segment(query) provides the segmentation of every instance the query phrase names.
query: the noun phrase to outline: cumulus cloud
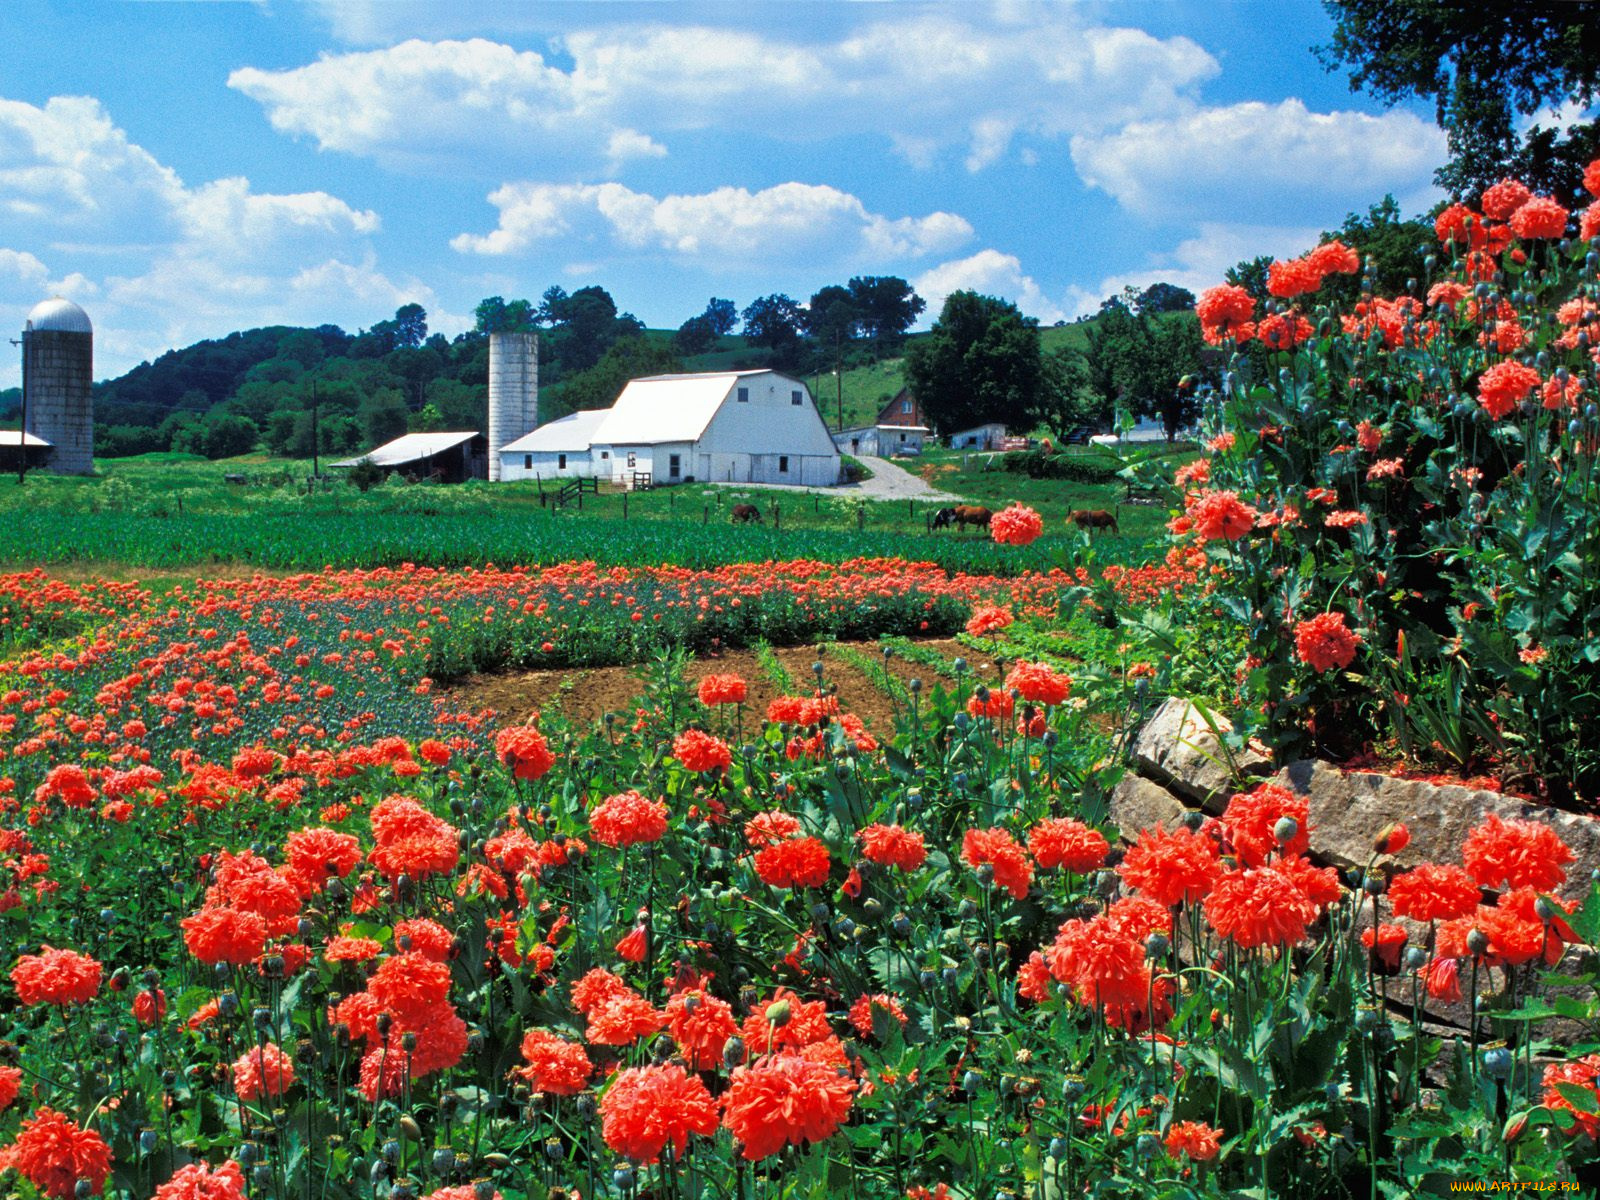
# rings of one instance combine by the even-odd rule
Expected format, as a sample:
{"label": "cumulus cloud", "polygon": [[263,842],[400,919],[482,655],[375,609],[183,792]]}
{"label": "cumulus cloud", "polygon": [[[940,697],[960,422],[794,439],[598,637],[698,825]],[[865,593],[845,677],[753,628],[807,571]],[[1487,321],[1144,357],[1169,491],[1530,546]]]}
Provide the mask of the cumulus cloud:
{"label": "cumulus cloud", "polygon": [[969,290],[1009,300],[1025,314],[1047,325],[1066,318],[1068,314],[1059,302],[1049,297],[1035,279],[1025,272],[1018,256],[987,248],[968,257],[939,264],[918,276],[913,282],[914,290],[927,301],[927,315],[935,320],[948,295],[956,291]]}
{"label": "cumulus cloud", "polygon": [[[129,138],[95,97],[57,97],[40,106],[0,98],[0,209],[10,247],[0,248],[0,323],[18,329],[32,304],[55,291],[91,304],[99,348],[97,374],[115,374],[171,346],[274,322],[370,324],[406,301],[431,302],[433,293],[412,278],[392,279],[377,267],[370,239],[381,227],[377,214],[322,191],[287,194],[257,193],[246,178],[230,177],[192,185]],[[16,383],[16,365],[0,359],[0,387]],[[52,271],[69,264],[83,268],[55,276]]]}
{"label": "cumulus cloud", "polygon": [[1139,120],[1102,132],[1075,135],[1070,142],[1073,161],[1083,181],[1110,194],[1130,210],[1151,218],[1168,220],[1223,219],[1272,222],[1291,210],[1303,217],[1334,219],[1390,190],[1405,200],[1421,200],[1429,194],[1432,170],[1447,156],[1444,133],[1411,112],[1395,110],[1376,117],[1349,111],[1316,114],[1292,97],[1275,104],[1252,101],[1226,106],[1192,108],[1163,117]]}
{"label": "cumulus cloud", "polygon": [[504,185],[488,197],[501,212],[498,227],[485,235],[462,233],[450,243],[459,252],[486,255],[517,254],[554,238],[635,254],[662,255],[711,267],[834,263],[868,266],[947,252],[971,239],[973,228],[959,215],[939,211],[922,217],[892,218],[870,212],[857,197],[832,187],[791,182],[753,192],[728,186],[704,193],[655,197],[618,184],[558,184],[522,182]]}
{"label": "cumulus cloud", "polygon": [[660,135],[709,129],[796,141],[865,134],[880,138],[911,163],[926,167],[952,151],[977,171],[1005,157],[1019,139],[1090,135],[1174,109],[1220,69],[1215,59],[1187,37],[1158,38],[1139,30],[1088,25],[1071,9],[1029,9],[1026,16],[990,21],[928,11],[873,20],[831,42],[805,42],[723,27],[620,24],[566,34],[541,53],[486,39],[407,40],[384,48],[323,55],[318,61],[290,69],[240,68],[228,84],[263,105],[274,129],[312,139],[320,148],[375,158],[391,166],[424,170],[450,163],[508,175],[526,162],[558,160],[579,175],[632,158],[662,155]]}

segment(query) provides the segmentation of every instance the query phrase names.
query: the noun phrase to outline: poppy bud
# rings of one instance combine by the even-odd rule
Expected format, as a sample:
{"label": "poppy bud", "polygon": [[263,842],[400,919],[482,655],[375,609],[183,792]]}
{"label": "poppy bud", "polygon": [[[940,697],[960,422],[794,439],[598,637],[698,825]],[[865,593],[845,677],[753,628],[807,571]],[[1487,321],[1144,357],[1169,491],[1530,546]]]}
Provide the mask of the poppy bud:
{"label": "poppy bud", "polygon": [[776,1028],[780,1028],[788,1022],[792,1014],[792,1008],[787,1000],[780,1000],[769,1005],[766,1009],[764,1014],[767,1022]]}
{"label": "poppy bud", "polygon": [[1503,1138],[1504,1142],[1509,1145],[1519,1140],[1525,1130],[1527,1122],[1527,1113],[1519,1114],[1508,1121],[1505,1127]]}
{"label": "poppy bud", "polygon": [[740,1066],[745,1062],[747,1055],[746,1045],[741,1038],[734,1036],[728,1038],[724,1045],[723,1052],[723,1062],[730,1069]]}
{"label": "poppy bud", "polygon": [[975,1093],[981,1084],[981,1076],[976,1072],[972,1070],[967,1070],[964,1074],[962,1080],[962,1086],[963,1090],[969,1093]]}
{"label": "poppy bud", "polygon": [[1409,844],[1410,834],[1406,824],[1395,822],[1385,827],[1374,839],[1374,851],[1378,854],[1397,854]]}
{"label": "poppy bud", "polygon": [[157,1148],[158,1140],[155,1130],[147,1128],[140,1130],[138,1137],[139,1150],[141,1154],[150,1154]]}
{"label": "poppy bud", "polygon": [[1548,924],[1554,921],[1560,911],[1559,907],[1549,897],[1541,895],[1535,901],[1535,912],[1542,922]]}
{"label": "poppy bud", "polygon": [[1511,1050],[1502,1045],[1489,1047],[1483,1051],[1482,1057],[1484,1071],[1492,1079],[1503,1080],[1509,1077],[1515,1064]]}
{"label": "poppy bud", "polygon": [[1490,940],[1487,934],[1476,928],[1471,928],[1467,934],[1466,943],[1468,950],[1475,956],[1480,957],[1487,953],[1490,945]]}
{"label": "poppy bud", "polygon": [[455,1153],[450,1149],[441,1147],[435,1151],[432,1157],[432,1168],[435,1174],[442,1176],[447,1176],[453,1171],[455,1163]]}
{"label": "poppy bud", "polygon": [[1279,818],[1274,827],[1274,836],[1280,846],[1286,846],[1293,841],[1299,835],[1299,824],[1293,817],[1285,815]]}

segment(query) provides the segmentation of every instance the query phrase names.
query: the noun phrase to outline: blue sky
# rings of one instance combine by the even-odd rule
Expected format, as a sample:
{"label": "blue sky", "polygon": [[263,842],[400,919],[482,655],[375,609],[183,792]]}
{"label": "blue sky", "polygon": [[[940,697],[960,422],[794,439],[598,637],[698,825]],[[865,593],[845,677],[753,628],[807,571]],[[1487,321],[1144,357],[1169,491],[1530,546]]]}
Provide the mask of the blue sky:
{"label": "blue sky", "polygon": [[[0,326],[19,330],[30,305],[56,291],[78,300],[97,324],[97,375],[114,375],[171,347],[267,323],[371,325],[410,300],[424,304],[437,331],[459,333],[484,295],[538,297],[547,286],[600,284],[650,326],[675,327],[717,294],[739,303],[779,290],[798,298],[859,273],[908,277],[935,312],[947,292],[965,286],[1007,297],[1046,323],[1093,311],[1102,297],[1164,278],[1199,291],[1244,256],[1299,253],[1350,212],[1393,192],[1408,213],[1427,207],[1445,144],[1426,107],[1385,110],[1323,69],[1311,51],[1332,29],[1319,3],[1281,0],[1252,3],[598,3],[377,0],[223,2],[7,0],[0,13],[0,239]],[[18,365],[5,356],[0,387],[17,383]]]}

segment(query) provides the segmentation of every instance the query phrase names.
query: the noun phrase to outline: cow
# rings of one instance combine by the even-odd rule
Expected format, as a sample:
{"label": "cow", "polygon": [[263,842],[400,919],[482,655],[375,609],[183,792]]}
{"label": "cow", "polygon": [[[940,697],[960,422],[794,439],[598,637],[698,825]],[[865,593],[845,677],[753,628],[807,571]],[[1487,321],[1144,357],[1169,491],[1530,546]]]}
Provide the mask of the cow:
{"label": "cow", "polygon": [[1071,510],[1068,515],[1068,521],[1077,526],[1081,530],[1093,531],[1099,529],[1108,529],[1120,535],[1120,531],[1116,514],[1105,510]]}
{"label": "cow", "polygon": [[983,506],[959,505],[953,511],[953,520],[964,530],[970,525],[985,529],[989,528],[993,515],[991,510]]}
{"label": "cow", "polygon": [[734,506],[731,511],[731,519],[734,524],[762,523],[762,517],[759,509],[753,504],[743,503]]}
{"label": "cow", "polygon": [[955,523],[956,509],[949,507],[937,509],[930,518],[930,530],[948,529]]}

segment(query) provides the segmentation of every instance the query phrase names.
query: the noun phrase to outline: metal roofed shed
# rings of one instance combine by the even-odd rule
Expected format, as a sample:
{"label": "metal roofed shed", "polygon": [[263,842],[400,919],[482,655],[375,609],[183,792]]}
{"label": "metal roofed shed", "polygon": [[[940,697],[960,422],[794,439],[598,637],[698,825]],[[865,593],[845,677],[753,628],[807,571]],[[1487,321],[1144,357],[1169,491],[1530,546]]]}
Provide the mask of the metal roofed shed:
{"label": "metal roofed shed", "polygon": [[0,430],[0,471],[11,471],[16,469],[22,454],[26,453],[28,468],[33,468],[47,465],[54,452],[54,447],[51,442],[30,432],[25,434],[16,429]]}
{"label": "metal roofed shed", "polygon": [[487,441],[483,433],[469,432],[409,433],[365,454],[329,464],[332,469],[350,469],[365,460],[389,473],[396,471],[419,479],[436,478],[441,482],[452,483],[487,478]]}
{"label": "metal roofed shed", "polygon": [[591,476],[610,477],[610,452],[594,450],[595,433],[608,416],[610,410],[581,410],[547,423],[499,448],[500,480],[569,478]]}

